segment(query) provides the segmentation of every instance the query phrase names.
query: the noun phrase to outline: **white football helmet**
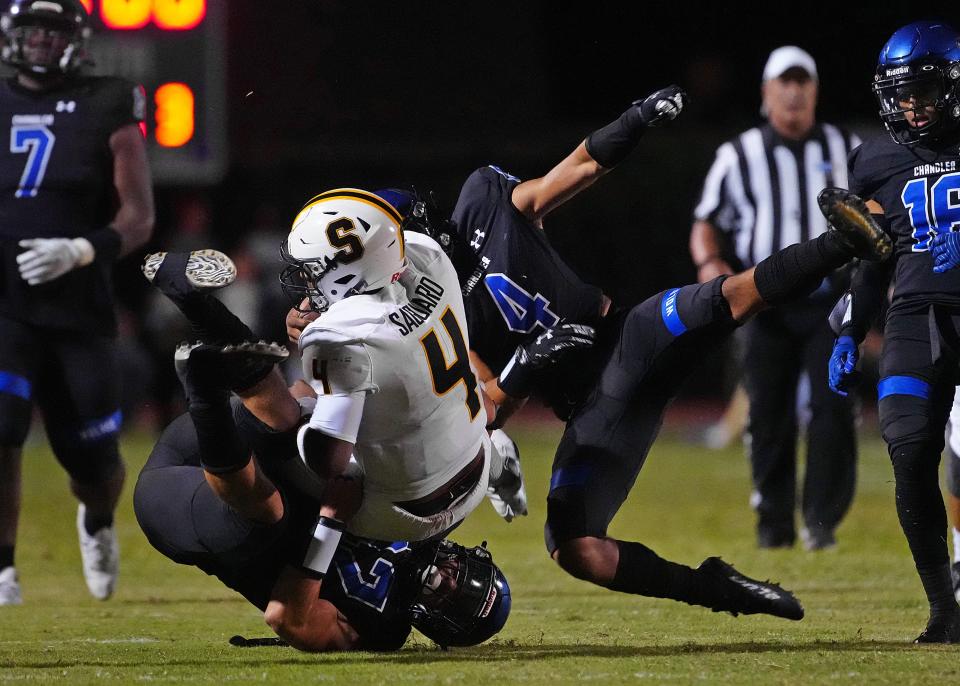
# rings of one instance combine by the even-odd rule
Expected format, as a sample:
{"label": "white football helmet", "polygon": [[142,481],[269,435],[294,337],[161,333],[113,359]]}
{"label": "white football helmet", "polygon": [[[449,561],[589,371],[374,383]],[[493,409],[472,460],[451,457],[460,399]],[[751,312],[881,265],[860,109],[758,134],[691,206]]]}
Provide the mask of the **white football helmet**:
{"label": "white football helmet", "polygon": [[290,234],[281,246],[281,256],[288,265],[281,274],[280,279],[284,289],[298,308],[304,297],[308,297],[314,311],[323,312],[336,302],[348,296],[379,289],[397,280],[406,267],[403,233],[401,229],[402,217],[393,206],[375,194],[360,189],[342,188],[321,193],[308,201],[293,221]]}

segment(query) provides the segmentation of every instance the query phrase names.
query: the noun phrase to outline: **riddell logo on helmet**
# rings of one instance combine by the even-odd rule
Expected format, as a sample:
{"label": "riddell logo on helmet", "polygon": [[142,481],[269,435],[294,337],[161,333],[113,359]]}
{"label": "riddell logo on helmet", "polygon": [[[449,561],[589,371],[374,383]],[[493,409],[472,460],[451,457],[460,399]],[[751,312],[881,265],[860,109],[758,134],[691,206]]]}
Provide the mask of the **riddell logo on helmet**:
{"label": "riddell logo on helmet", "polygon": [[887,77],[902,75],[910,72],[910,67],[906,65],[892,69],[887,69],[885,73]]}
{"label": "riddell logo on helmet", "polygon": [[482,609],[479,615],[480,618],[486,618],[491,611],[498,595],[497,589],[494,585],[490,590],[490,591]]}

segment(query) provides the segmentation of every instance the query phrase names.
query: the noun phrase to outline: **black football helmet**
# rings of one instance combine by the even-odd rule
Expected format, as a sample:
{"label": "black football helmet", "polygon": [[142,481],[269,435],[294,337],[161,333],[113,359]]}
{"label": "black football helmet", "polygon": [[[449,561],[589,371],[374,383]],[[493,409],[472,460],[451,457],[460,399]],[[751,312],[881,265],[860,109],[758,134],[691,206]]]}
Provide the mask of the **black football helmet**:
{"label": "black football helmet", "polygon": [[476,269],[479,259],[474,251],[464,239],[453,221],[447,218],[450,214],[442,210],[434,192],[430,191],[422,197],[413,187],[408,188],[388,188],[373,192],[392,205],[403,216],[402,230],[426,234],[436,241],[451,260],[457,273],[461,287]]}
{"label": "black football helmet", "polygon": [[90,33],[87,11],[78,0],[12,0],[8,8],[0,18],[0,29],[3,33],[5,42],[0,55],[0,60],[23,71],[39,77],[65,75],[72,73],[85,63],[87,58],[85,46]]}
{"label": "black football helmet", "polygon": [[501,571],[494,563],[485,541],[481,546],[466,548],[452,541],[444,540],[434,544],[423,545],[416,553],[412,579],[418,589],[410,608],[412,625],[444,649],[450,646],[473,646],[481,643],[500,631],[506,623],[511,607],[511,592],[506,579]]}

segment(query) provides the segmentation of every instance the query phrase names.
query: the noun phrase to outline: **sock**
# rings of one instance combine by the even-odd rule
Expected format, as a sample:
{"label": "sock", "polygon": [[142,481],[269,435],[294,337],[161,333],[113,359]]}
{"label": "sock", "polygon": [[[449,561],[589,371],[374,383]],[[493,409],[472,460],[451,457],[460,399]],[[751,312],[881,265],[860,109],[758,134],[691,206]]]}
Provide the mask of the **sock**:
{"label": "sock", "polygon": [[957,604],[953,594],[948,553],[944,533],[947,528],[947,520],[939,485],[937,452],[927,443],[920,442],[897,446],[890,451],[895,477],[895,495],[898,518],[910,549],[931,608],[931,615],[957,612]]}
{"label": "sock", "polygon": [[612,590],[650,597],[673,599],[695,605],[711,607],[713,599],[709,588],[701,582],[701,578],[697,571],[689,567],[663,559],[650,549],[642,544],[634,542],[616,541],[619,548],[619,562],[614,579],[608,587]]}
{"label": "sock", "polygon": [[919,574],[930,606],[930,614],[933,618],[960,613],[953,591],[949,564],[944,564],[932,568],[918,569]]}
{"label": "sock", "polygon": [[215,473],[224,473],[238,470],[246,466],[250,458],[250,450],[241,439],[235,423],[228,392],[224,390],[217,393],[213,392],[205,393],[203,397],[190,397],[189,412],[197,434],[201,463],[206,470]]}
{"label": "sock", "polygon": [[93,513],[88,506],[85,510],[83,525],[88,535],[93,536],[97,532],[103,528],[112,526],[114,521],[114,517],[112,512],[104,514]]}
{"label": "sock", "polygon": [[207,343],[236,343],[248,340],[257,340],[253,332],[222,303],[210,294],[194,290],[184,275],[190,254],[173,252],[166,255],[154,278],[154,284],[177,306],[190,322],[195,339]]}
{"label": "sock", "polygon": [[757,264],[754,275],[755,284],[762,299],[769,305],[777,305],[794,300],[813,292],[830,273],[847,263],[852,259],[848,249],[833,232],[826,232],[815,239],[792,245],[774,253]]}
{"label": "sock", "polygon": [[191,293],[180,301],[174,301],[183,314],[188,318],[194,338],[205,343],[235,343],[258,340],[256,336],[248,326],[231,312],[223,303],[208,293]]}
{"label": "sock", "polygon": [[954,527],[951,528],[952,533],[953,543],[953,562],[960,562],[960,530]]}
{"label": "sock", "polygon": [[0,546],[0,570],[14,566],[14,560],[15,546],[12,545],[8,546]]}

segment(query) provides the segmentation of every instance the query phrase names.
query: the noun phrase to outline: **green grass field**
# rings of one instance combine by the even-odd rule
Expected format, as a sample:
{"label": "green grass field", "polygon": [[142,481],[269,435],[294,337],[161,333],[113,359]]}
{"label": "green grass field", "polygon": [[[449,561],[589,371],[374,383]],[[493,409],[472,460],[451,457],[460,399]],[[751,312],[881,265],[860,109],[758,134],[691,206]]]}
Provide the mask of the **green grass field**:
{"label": "green grass field", "polygon": [[799,623],[763,617],[731,617],[676,603],[615,594],[566,577],[547,557],[541,540],[549,466],[560,427],[531,425],[513,432],[521,446],[531,502],[530,516],[507,526],[486,503],[457,533],[456,539],[472,545],[486,538],[513,586],[514,610],[505,630],[494,640],[477,648],[442,652],[418,637],[396,654],[306,655],[289,648],[235,648],[226,643],[230,635],[269,636],[258,610],[198,570],[175,565],[151,550],[136,525],[129,502],[134,479],[151,446],[148,437],[128,436],[124,443],[130,476],[119,518],[122,549],[121,588],[112,600],[100,603],[88,596],[81,577],[74,522],[76,504],[68,490],[65,476],[43,445],[29,446],[25,463],[25,501],[17,554],[25,605],[0,609],[0,681],[56,683],[151,682],[222,683],[249,681],[276,683],[425,683],[429,684],[702,682],[749,683],[943,683],[960,675],[955,647],[916,647],[909,643],[926,623],[926,604],[894,512],[892,477],[885,452],[876,438],[863,440],[858,496],[840,532],[838,549],[812,554],[801,550],[760,552],[754,548],[746,461],[739,447],[714,453],[683,442],[668,430],[651,455],[632,496],[613,525],[612,534],[645,542],[665,557],[694,565],[710,554],[720,554],[750,575],[780,580],[803,600],[808,616]]}

